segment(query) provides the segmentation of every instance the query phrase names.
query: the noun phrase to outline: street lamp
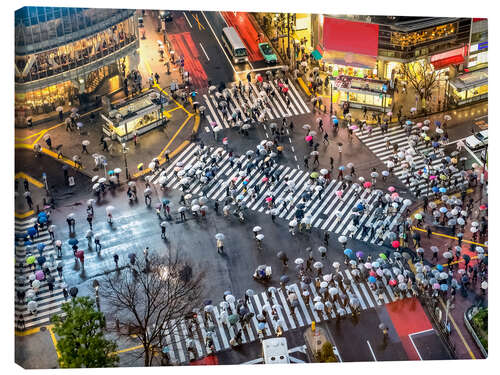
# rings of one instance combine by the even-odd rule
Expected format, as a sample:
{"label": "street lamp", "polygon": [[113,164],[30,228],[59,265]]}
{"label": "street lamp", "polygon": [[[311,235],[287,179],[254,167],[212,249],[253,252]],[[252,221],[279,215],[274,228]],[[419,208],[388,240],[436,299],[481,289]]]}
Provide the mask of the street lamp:
{"label": "street lamp", "polygon": [[330,95],[330,114],[332,114],[333,110],[333,77],[332,75],[330,82],[330,86],[331,90]]}
{"label": "street lamp", "polygon": [[100,303],[98,290],[99,288],[99,283],[97,279],[94,279],[93,284],[93,286],[95,290],[95,296],[97,308],[99,312],[101,311],[100,308]]}
{"label": "street lamp", "polygon": [[122,150],[124,158],[125,169],[126,175],[127,180],[129,180],[129,174],[127,160],[127,156],[128,148],[126,147],[126,143],[122,143]]}

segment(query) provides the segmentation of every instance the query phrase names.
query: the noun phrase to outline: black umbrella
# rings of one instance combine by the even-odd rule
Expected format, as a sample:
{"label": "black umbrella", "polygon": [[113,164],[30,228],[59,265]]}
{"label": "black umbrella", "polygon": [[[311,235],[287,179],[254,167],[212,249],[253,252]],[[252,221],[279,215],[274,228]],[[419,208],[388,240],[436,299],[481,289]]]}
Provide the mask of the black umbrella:
{"label": "black umbrella", "polygon": [[303,210],[304,208],[305,207],[303,203],[300,203],[296,205],[297,210]]}
{"label": "black umbrella", "polygon": [[466,263],[470,262],[470,258],[471,259],[469,255],[467,254],[465,254],[464,253],[463,258]]}
{"label": "black umbrella", "polygon": [[70,288],[69,294],[74,298],[75,298],[78,292],[78,288],[77,287],[74,287]]}
{"label": "black umbrella", "polygon": [[46,277],[47,284],[48,283],[54,283],[54,281],[55,281],[53,276],[50,275]]}
{"label": "black umbrella", "polygon": [[416,232],[414,232],[412,236],[414,238],[412,239],[419,240],[420,240],[421,236],[420,238],[420,233]]}
{"label": "black umbrella", "polygon": [[351,285],[351,280],[347,278],[346,277],[343,281],[344,284],[347,285]]}
{"label": "black umbrella", "polygon": [[342,276],[338,273],[336,273],[333,277],[334,280],[336,281],[340,281],[342,280]]}
{"label": "black umbrella", "polygon": [[204,300],[204,304],[207,305],[205,306],[212,305],[212,300],[206,299],[208,300]]}
{"label": "black umbrella", "polygon": [[287,275],[282,275],[280,278],[280,282],[283,283],[287,283],[289,280],[289,276]]}
{"label": "black umbrella", "polygon": [[311,282],[311,278],[308,276],[303,276],[302,278],[302,282],[306,284],[309,284]]}
{"label": "black umbrella", "polygon": [[278,259],[285,260],[283,259],[287,259],[287,258],[286,254],[282,251],[279,251],[277,254]]}

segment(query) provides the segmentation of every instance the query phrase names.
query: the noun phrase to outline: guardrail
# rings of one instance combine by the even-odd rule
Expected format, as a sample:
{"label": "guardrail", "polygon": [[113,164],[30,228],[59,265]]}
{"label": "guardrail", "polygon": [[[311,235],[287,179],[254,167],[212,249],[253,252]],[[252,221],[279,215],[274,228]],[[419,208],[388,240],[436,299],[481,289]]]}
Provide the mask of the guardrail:
{"label": "guardrail", "polygon": [[[489,357],[488,356],[488,351],[485,349],[476,333],[470,322],[470,321],[473,317],[478,311],[477,307],[475,306],[470,306],[464,313],[464,319],[465,325],[467,329],[472,336],[476,344],[485,358]],[[476,309],[475,311],[473,310]]]}

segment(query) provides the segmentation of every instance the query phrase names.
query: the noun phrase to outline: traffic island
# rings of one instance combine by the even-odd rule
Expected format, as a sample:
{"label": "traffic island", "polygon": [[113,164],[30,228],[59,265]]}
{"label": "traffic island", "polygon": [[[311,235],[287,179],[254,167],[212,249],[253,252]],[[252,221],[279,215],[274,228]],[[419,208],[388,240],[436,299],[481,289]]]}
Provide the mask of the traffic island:
{"label": "traffic island", "polygon": [[313,323],[311,329],[307,329],[304,333],[304,339],[309,352],[310,357],[313,362],[320,363],[342,362],[340,355],[333,340],[324,328],[317,326]]}

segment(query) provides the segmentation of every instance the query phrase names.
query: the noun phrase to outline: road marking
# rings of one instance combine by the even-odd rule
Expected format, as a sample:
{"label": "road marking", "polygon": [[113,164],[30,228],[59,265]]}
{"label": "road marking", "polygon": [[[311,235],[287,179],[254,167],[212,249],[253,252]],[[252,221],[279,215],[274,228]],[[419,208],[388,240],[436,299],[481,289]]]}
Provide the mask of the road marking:
{"label": "road marking", "polygon": [[374,360],[375,361],[377,361],[377,359],[370,344],[369,340],[366,341],[371,353]]}
{"label": "road marking", "polygon": [[208,55],[201,42],[199,44],[205,55],[208,61],[210,61],[210,57],[209,59]]}
{"label": "road marking", "polygon": [[237,73],[240,74],[245,74],[253,72],[268,70],[281,69],[285,67],[285,65],[280,65],[278,66],[261,68],[257,68],[249,70],[238,71]]}
{"label": "road marking", "polygon": [[409,336],[421,334],[427,332],[434,331],[434,329],[432,328],[430,329],[429,329],[413,333],[409,334]]}
{"label": "road marking", "polygon": [[226,57],[230,65],[235,73],[237,73],[237,72],[232,63],[225,50],[219,40],[215,32],[212,27],[203,11],[200,13],[202,13],[204,17],[214,36],[221,49]]}
{"label": "road marking", "polygon": [[57,347],[57,340],[54,334],[51,326],[49,326],[48,329],[50,333],[53,344],[56,350],[56,352],[59,359],[61,356],[61,355]]}
{"label": "road marking", "polygon": [[191,29],[192,27],[192,25],[187,16],[185,12],[183,12],[183,14],[186,20],[190,27]]}
{"label": "road marking", "polygon": [[[435,232],[432,232],[433,235],[435,235],[451,239],[458,240],[458,238],[456,237],[443,234]],[[473,244],[484,247],[488,247],[488,245],[483,244],[467,240],[462,240],[462,242]],[[417,230],[421,232],[427,232],[423,229],[412,226],[412,227],[413,230]]]}
{"label": "road marking", "polygon": [[414,348],[417,353],[418,356],[421,361],[422,359],[422,358],[419,351],[418,350],[415,344],[411,335],[408,335],[409,339],[410,337],[410,341],[411,341]]}
{"label": "road marking", "polygon": [[44,186],[44,184],[36,179],[22,172],[20,172],[15,175],[15,179],[22,178],[26,179],[28,182],[34,185],[39,188],[45,187]]}
{"label": "road marking", "polygon": [[199,20],[199,16],[196,14],[191,13],[193,17],[197,22],[199,30],[205,30],[205,27],[203,26]]}

